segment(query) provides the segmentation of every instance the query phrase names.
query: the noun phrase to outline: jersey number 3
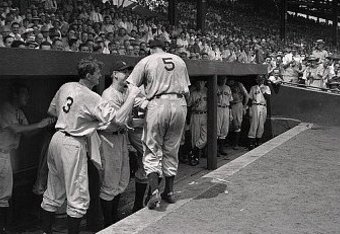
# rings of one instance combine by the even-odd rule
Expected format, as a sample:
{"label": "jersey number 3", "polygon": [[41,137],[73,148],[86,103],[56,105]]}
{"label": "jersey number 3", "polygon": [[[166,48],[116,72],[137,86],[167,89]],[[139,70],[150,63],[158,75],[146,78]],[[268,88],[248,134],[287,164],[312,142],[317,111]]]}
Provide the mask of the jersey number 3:
{"label": "jersey number 3", "polygon": [[73,98],[71,97],[67,97],[66,105],[62,106],[64,107],[62,108],[65,113],[68,113],[69,112],[71,107],[73,103]]}
{"label": "jersey number 3", "polygon": [[172,58],[162,58],[163,62],[165,66],[164,68],[168,71],[170,71],[174,70],[175,66],[175,64],[173,62]]}

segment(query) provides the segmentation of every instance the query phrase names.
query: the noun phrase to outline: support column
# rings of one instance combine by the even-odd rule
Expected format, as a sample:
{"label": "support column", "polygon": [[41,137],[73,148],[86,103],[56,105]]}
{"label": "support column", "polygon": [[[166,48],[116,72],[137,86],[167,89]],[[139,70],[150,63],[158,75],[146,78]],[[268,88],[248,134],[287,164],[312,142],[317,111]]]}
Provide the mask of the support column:
{"label": "support column", "polygon": [[281,40],[285,40],[286,36],[286,30],[287,14],[287,0],[281,0],[281,7],[280,7],[281,9],[280,16],[281,14],[280,19],[280,38]]}
{"label": "support column", "polygon": [[196,20],[197,24],[197,29],[201,29],[201,31],[204,31],[205,29],[206,14],[207,0],[197,0],[197,16]]}
{"label": "support column", "polygon": [[339,40],[338,29],[338,1],[333,1],[333,44],[334,46],[338,46],[338,38]]}
{"label": "support column", "polygon": [[168,17],[170,25],[176,25],[177,23],[177,19],[176,4],[177,0],[169,0],[168,11]]}
{"label": "support column", "polygon": [[207,149],[208,153],[207,158],[207,169],[210,170],[215,170],[217,167],[217,75],[212,76],[214,77],[209,77],[208,82],[208,97],[207,95],[208,100],[207,101],[208,107],[207,112],[208,110],[207,122],[208,120],[207,127]]}

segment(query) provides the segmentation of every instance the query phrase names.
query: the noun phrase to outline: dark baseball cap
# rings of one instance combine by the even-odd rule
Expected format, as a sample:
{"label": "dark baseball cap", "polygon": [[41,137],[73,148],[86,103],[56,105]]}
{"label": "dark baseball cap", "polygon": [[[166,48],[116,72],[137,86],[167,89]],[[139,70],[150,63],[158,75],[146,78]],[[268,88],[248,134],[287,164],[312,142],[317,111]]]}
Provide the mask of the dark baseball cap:
{"label": "dark baseball cap", "polygon": [[149,47],[152,48],[158,47],[160,48],[164,48],[165,45],[163,40],[155,39],[156,40],[151,40],[149,43]]}
{"label": "dark baseball cap", "polygon": [[128,65],[126,62],[119,60],[120,61],[116,61],[113,65],[113,71],[120,71],[129,70],[133,69],[133,66],[132,65]]}

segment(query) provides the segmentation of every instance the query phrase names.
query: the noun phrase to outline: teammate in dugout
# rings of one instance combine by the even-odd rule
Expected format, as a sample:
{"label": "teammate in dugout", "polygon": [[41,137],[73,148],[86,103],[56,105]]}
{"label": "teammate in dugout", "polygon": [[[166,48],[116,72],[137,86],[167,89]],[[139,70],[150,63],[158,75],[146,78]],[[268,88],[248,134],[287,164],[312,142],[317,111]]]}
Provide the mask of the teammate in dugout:
{"label": "teammate in dugout", "polygon": [[218,98],[217,99],[217,125],[218,147],[218,152],[219,152],[218,156],[225,155],[223,156],[227,155],[227,153],[224,148],[227,135],[228,135],[230,122],[232,119],[232,114],[230,111],[230,103],[233,99],[231,91],[229,86],[226,85],[226,77],[223,76],[218,78],[217,94]]}
{"label": "teammate in dugout", "polygon": [[[178,56],[164,52],[164,42],[160,40],[154,40],[149,43],[150,47],[151,55],[141,60],[135,67],[128,79],[128,83],[133,84],[137,86],[146,85],[146,97],[149,102],[142,106],[147,106],[146,111],[143,138],[144,149],[143,162],[147,176],[152,195],[147,205],[149,209],[153,209],[159,206],[161,198],[169,203],[175,203],[173,186],[178,166],[178,152],[187,114],[187,99],[189,95],[189,90],[190,80],[185,62]],[[165,188],[160,197],[159,190],[159,178],[165,175]]]}
{"label": "teammate in dugout", "polygon": [[203,156],[205,147],[207,143],[207,89],[205,86],[206,81],[197,81],[195,84],[195,89],[191,93],[189,100],[188,105],[191,114],[190,119],[191,143],[192,147],[193,147],[192,154],[189,155],[189,164],[193,166],[199,164],[199,159]]}
{"label": "teammate in dugout", "polygon": [[246,89],[242,83],[234,80],[230,80],[228,83],[230,87],[232,94],[233,100],[230,102],[231,106],[231,110],[233,118],[232,123],[232,128],[234,132],[234,137],[232,142],[232,146],[234,150],[237,150],[239,145],[240,136],[242,127],[243,117],[245,115],[248,108],[249,95]]}
{"label": "teammate in dugout", "polygon": [[9,101],[4,103],[0,108],[0,233],[6,233],[7,220],[7,216],[9,204],[9,201],[12,195],[13,185],[13,175],[11,159],[19,145],[22,134],[32,133],[33,131],[44,128],[49,125],[53,124],[55,122],[55,118],[46,118],[35,124],[29,124],[27,119],[22,109],[27,105],[29,98],[29,90],[27,86],[20,84],[13,84],[11,87]]}
{"label": "teammate in dugout", "polygon": [[[100,196],[101,205],[104,218],[104,227],[107,227],[114,223],[118,220],[117,214],[120,197],[127,187],[129,183],[130,176],[129,155],[127,144],[127,125],[120,125],[116,123],[112,123],[109,127],[104,130],[99,132],[101,139],[101,148],[103,167],[104,168],[103,172],[99,198]],[[111,75],[112,83],[102,94],[102,98],[116,109],[122,108],[128,94],[127,89],[127,82],[126,84],[127,72],[132,68],[122,61],[116,61],[113,66],[113,71]],[[128,124],[129,115],[127,115],[127,120],[123,122]]]}
{"label": "teammate in dugout", "polygon": [[81,219],[86,213],[90,200],[89,196],[87,158],[87,152],[92,152],[92,149],[87,148],[87,140],[99,127],[103,129],[113,123],[120,125],[124,125],[132,108],[135,98],[139,91],[135,86],[130,85],[128,95],[125,102],[121,108],[117,109],[91,90],[94,86],[98,85],[101,74],[102,63],[90,57],[81,60],[78,64],[78,68],[79,82],[70,82],[65,84],[58,90],[51,103],[48,112],[52,115],[58,117],[55,127],[57,131],[53,136],[48,151],[48,165],[49,169],[47,189],[44,194],[41,206],[43,209],[42,222],[42,228],[45,233],[52,233],[52,226],[54,214],[67,198],[67,219],[68,233],[79,233],[79,226]]}
{"label": "teammate in dugout", "polygon": [[249,141],[249,148],[250,150],[255,148],[255,146],[259,145],[264,131],[264,125],[266,121],[267,115],[267,103],[266,99],[271,95],[271,91],[268,85],[264,85],[265,79],[263,75],[259,75],[256,79],[257,85],[252,86],[249,93],[249,97],[251,100],[251,107],[249,111],[249,114],[251,118],[249,131],[248,135]]}

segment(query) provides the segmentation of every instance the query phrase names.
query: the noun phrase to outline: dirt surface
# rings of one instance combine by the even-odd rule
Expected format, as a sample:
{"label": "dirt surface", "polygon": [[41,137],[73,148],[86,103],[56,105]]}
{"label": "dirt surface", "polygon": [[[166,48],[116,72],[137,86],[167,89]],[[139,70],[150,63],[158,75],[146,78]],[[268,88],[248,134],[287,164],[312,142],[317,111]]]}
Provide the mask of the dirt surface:
{"label": "dirt surface", "polygon": [[340,233],[340,188],[339,184],[340,178],[340,128],[328,128],[316,127],[302,133],[268,153],[230,177],[225,183],[218,184],[210,190],[171,213],[156,223],[144,229],[141,233],[145,234],[154,233],[283,233]]}

